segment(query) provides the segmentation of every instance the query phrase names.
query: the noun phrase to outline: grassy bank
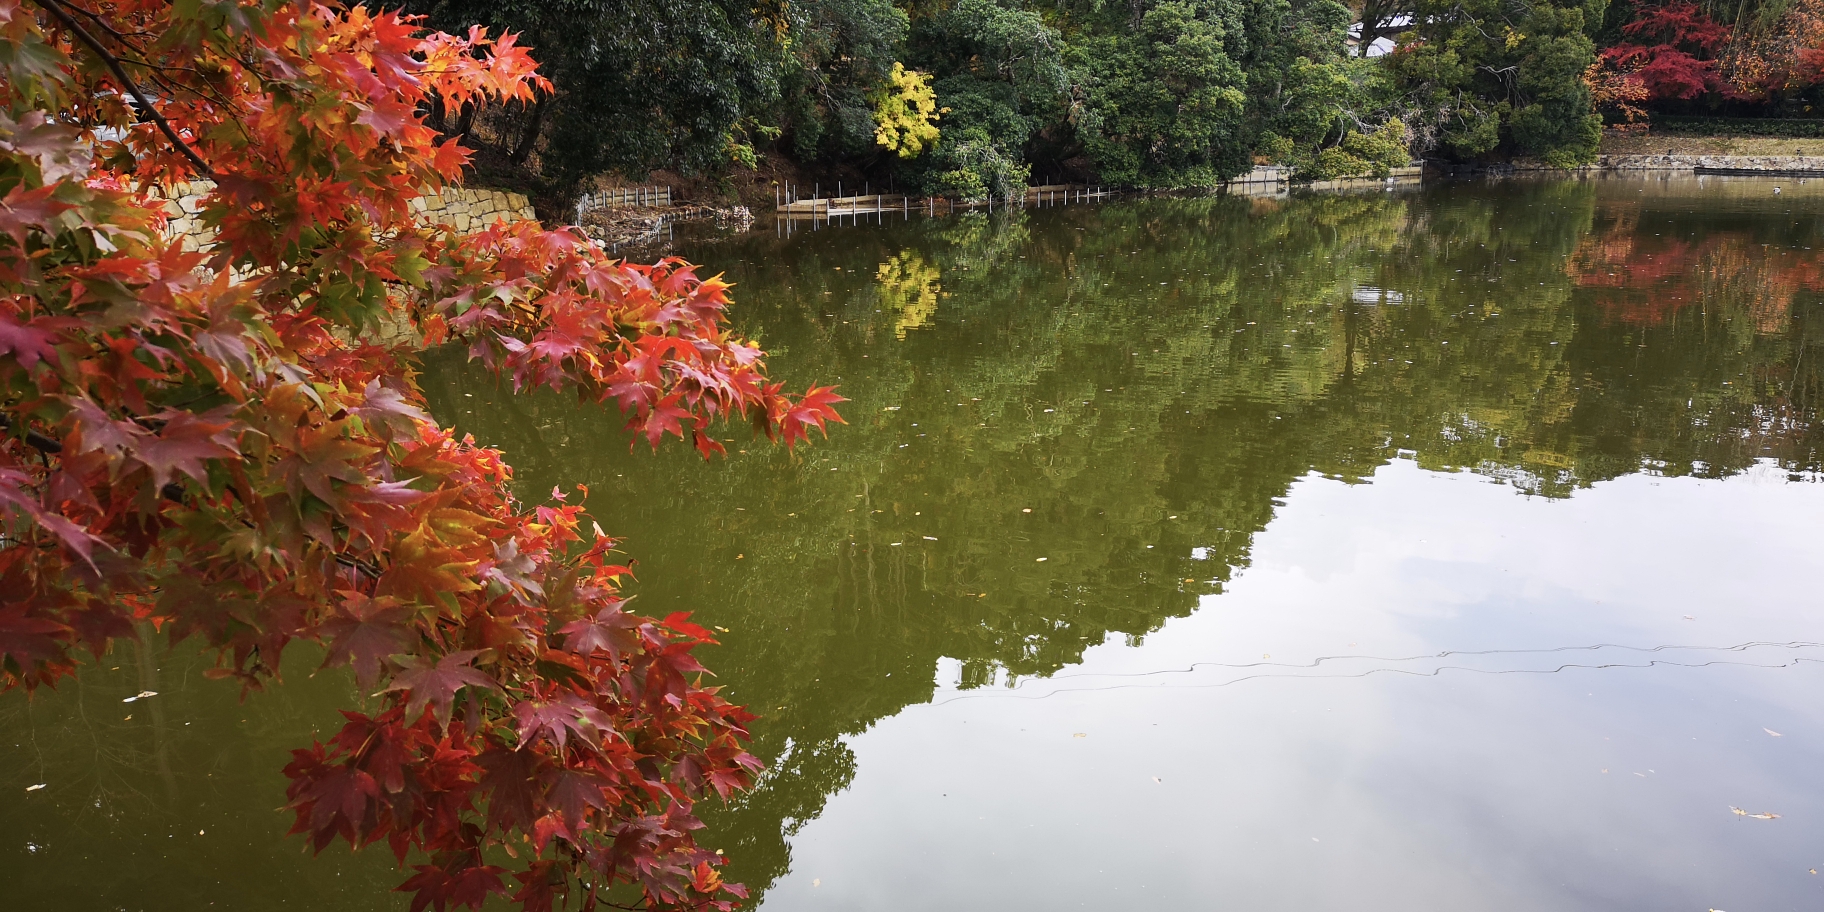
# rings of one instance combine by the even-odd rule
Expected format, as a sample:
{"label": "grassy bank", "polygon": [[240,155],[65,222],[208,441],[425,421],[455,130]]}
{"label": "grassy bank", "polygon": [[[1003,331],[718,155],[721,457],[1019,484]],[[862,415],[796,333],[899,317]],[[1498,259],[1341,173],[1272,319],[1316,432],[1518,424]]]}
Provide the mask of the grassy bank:
{"label": "grassy bank", "polygon": [[1804,156],[1824,156],[1824,138],[1810,138],[1806,139],[1752,136],[1684,136],[1647,133],[1641,134],[1605,133],[1599,148],[1599,155],[1641,155],[1645,154],[1771,156],[1799,155]]}

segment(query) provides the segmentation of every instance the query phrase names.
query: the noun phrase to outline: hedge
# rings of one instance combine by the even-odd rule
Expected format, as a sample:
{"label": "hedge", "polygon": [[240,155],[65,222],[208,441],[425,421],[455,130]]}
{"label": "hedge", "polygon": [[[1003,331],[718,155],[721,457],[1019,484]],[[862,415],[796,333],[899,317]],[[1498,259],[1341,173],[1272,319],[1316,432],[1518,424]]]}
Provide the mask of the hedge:
{"label": "hedge", "polygon": [[1709,135],[1764,136],[1791,138],[1824,138],[1824,119],[1736,118],[1722,117],[1666,116],[1656,115],[1651,118],[1652,132],[1662,134],[1704,136]]}

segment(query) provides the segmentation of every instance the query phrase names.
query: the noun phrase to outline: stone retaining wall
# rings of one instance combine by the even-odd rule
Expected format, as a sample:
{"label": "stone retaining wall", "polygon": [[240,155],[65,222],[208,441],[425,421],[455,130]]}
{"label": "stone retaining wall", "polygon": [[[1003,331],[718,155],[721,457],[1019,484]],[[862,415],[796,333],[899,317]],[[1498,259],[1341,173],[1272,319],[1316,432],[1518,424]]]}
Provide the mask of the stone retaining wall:
{"label": "stone retaining wall", "polygon": [[[1593,163],[1574,170],[1580,172],[1635,172],[1648,171],[1691,172],[1698,167],[1778,171],[1785,170],[1824,170],[1824,156],[1759,156],[1672,154],[1644,155],[1602,155]],[[1557,170],[1536,161],[1514,161],[1511,166],[1514,171],[1544,171]]]}
{"label": "stone retaining wall", "polygon": [[[524,194],[472,188],[446,188],[438,195],[421,197],[410,202],[411,209],[424,224],[444,223],[464,232],[480,228],[502,219],[509,221],[534,220],[537,216]],[[168,236],[182,238],[186,246],[197,248],[209,242],[213,235],[200,218],[202,198],[214,188],[210,181],[197,181],[179,185],[168,195],[165,207],[169,219],[167,229]]]}

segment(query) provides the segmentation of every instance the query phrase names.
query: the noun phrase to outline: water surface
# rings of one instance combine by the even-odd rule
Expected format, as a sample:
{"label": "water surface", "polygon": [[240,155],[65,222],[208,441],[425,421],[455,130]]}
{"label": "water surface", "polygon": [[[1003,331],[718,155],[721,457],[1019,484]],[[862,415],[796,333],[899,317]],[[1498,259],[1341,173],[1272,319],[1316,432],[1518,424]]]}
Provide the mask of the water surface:
{"label": "water surface", "polygon": [[[779,379],[841,383],[849,424],[794,454],[731,431],[729,460],[630,450],[618,417],[553,395],[512,396],[452,355],[430,357],[424,380],[438,414],[508,452],[527,494],[584,482],[602,523],[625,538],[646,612],[684,610],[729,632],[705,658],[731,693],[761,714],[753,749],[771,768],[752,795],[708,814],[709,836],[768,909],[1247,907],[1267,909],[1799,909],[1824,901],[1824,801],[1815,773],[1824,754],[1818,407],[1824,186],[1685,179],[1452,184],[1354,195],[1150,200],[847,226],[701,242],[687,254],[736,282],[738,324],[764,341]],[[300,656],[285,685],[241,704],[185,650],[122,650],[58,693],[0,701],[0,874],[28,909],[402,909],[389,859],[378,853],[303,855],[280,814],[284,752],[334,725],[353,688]]]}

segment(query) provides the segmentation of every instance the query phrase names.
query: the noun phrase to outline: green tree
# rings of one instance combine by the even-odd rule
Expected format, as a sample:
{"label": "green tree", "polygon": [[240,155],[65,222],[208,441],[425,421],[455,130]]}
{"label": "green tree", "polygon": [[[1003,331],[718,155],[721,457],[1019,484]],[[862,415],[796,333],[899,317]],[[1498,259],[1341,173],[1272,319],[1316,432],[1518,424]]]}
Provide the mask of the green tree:
{"label": "green tree", "polygon": [[1073,47],[1072,62],[1087,89],[1076,127],[1103,180],[1118,184],[1161,187],[1213,186],[1250,168],[1251,151],[1246,123],[1247,77],[1235,56],[1246,52],[1245,8],[1239,0],[1168,0],[1145,10],[1131,34],[1096,37]]}
{"label": "green tree", "polygon": [[[555,90],[536,101],[499,105],[480,112],[474,107],[438,123],[447,134],[460,135],[518,167],[538,154],[538,175],[561,192],[598,173],[615,172],[638,177],[657,167],[718,174],[730,164],[754,115],[778,103],[783,63],[772,31],[754,5],[722,0],[404,0],[406,11],[426,15],[431,26],[457,34],[475,24],[518,33],[537,53]],[[477,115],[489,136],[478,136]]]}
{"label": "green tree", "polygon": [[1607,0],[1588,0],[1580,5],[1506,0],[1426,1],[1417,9],[1418,24],[1390,60],[1412,103],[1414,119],[1422,125],[1427,139],[1449,156],[1468,159],[1499,151],[1536,157],[1555,167],[1569,167],[1594,160],[1602,121],[1593,111],[1591,92],[1582,75],[1595,60],[1594,33],[1601,28]]}

